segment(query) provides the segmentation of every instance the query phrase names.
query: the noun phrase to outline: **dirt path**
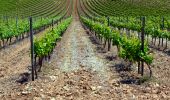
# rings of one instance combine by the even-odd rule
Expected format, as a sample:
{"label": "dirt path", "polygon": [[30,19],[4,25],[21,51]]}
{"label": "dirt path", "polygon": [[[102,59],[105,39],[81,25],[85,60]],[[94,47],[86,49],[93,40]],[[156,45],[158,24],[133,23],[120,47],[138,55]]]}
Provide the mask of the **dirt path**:
{"label": "dirt path", "polygon": [[107,72],[108,73],[105,66],[106,65],[104,61],[98,57],[96,55],[94,49],[93,51],[93,46],[90,40],[88,35],[87,35],[85,31],[81,25],[80,21],[74,16],[73,21],[68,29],[65,33],[63,37],[61,42],[57,48],[58,53],[57,54],[54,58],[56,59],[57,58],[56,66],[57,66],[62,70],[68,72],[80,69],[81,67],[85,67],[92,70],[97,72],[101,74],[103,74],[103,76],[107,76]]}
{"label": "dirt path", "polygon": [[[100,52],[101,44],[97,45],[92,41],[92,37],[86,34],[86,30],[84,30],[81,24],[77,15],[76,9],[77,7],[76,2],[79,0],[73,0],[74,8],[73,17],[73,21],[64,34],[61,40],[57,44],[56,48],[54,50],[51,60],[48,62],[44,62],[41,73],[38,73],[39,78],[33,82],[28,83],[23,85],[17,84],[17,86],[9,85],[11,86],[5,85],[0,85],[2,86],[11,87],[11,91],[10,89],[6,89],[6,93],[0,92],[0,97],[3,100],[17,99],[26,100],[89,100],[124,100],[122,99],[129,100],[138,100],[154,99],[152,100],[159,99],[170,99],[170,88],[167,86],[161,86],[155,83],[146,85],[122,84],[119,82],[121,78],[115,70],[114,66],[122,60],[115,58],[114,60],[110,61],[105,58],[109,55],[110,56],[110,52],[106,53]],[[28,51],[21,48],[21,51],[27,53]],[[16,52],[14,55],[20,52],[17,48],[18,52],[14,50]],[[11,56],[7,59],[14,57],[18,57],[16,56]],[[26,46],[26,42],[22,45]],[[26,67],[26,64],[21,65]],[[7,82],[5,81],[2,83],[4,84]],[[115,53],[116,51],[111,53]],[[112,49],[116,50],[115,48]],[[19,60],[19,58],[16,59]]]}

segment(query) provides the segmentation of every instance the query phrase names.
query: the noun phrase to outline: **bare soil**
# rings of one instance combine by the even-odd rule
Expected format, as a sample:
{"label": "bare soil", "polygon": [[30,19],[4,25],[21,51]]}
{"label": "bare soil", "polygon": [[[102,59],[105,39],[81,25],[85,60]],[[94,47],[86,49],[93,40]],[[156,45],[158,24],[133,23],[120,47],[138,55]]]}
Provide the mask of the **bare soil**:
{"label": "bare soil", "polygon": [[[112,49],[110,52],[106,52],[107,50],[103,48],[103,45],[97,42],[94,37],[86,33],[86,30],[82,26],[77,15],[76,9],[74,10],[73,15],[73,20],[71,24],[66,31],[62,37],[61,41],[58,42],[56,47],[53,52],[51,60],[48,62],[45,61],[42,68],[42,72],[38,73],[38,79],[24,84],[20,84],[15,82],[19,75],[19,74],[24,72],[30,64],[29,49],[29,40],[27,39],[21,42],[9,47],[4,50],[0,51],[0,76],[1,74],[0,83],[0,96],[1,100],[65,100],[123,100],[127,100],[131,99],[138,100],[147,100],[145,99],[154,100],[170,100],[170,80],[169,82],[170,74],[170,56],[153,49],[154,61],[152,69],[154,74],[154,79],[141,85],[129,84],[123,84],[120,82],[122,79],[122,75],[135,75],[136,71],[126,72],[119,72],[116,70],[117,66],[121,64],[123,60],[117,57],[117,52],[116,47],[112,47]],[[76,8],[76,1],[78,0],[73,0],[74,6]]]}
{"label": "bare soil", "polygon": [[[18,86],[18,84],[16,84],[16,80],[17,80],[21,73],[28,72],[28,68],[29,68],[31,64],[30,53],[30,38],[26,38],[21,41],[15,43],[6,47],[5,48],[0,50],[0,93],[8,93],[9,89],[10,91],[12,87],[17,88],[14,86]],[[39,33],[35,35],[36,38],[40,38],[49,28],[48,28],[42,32]]]}

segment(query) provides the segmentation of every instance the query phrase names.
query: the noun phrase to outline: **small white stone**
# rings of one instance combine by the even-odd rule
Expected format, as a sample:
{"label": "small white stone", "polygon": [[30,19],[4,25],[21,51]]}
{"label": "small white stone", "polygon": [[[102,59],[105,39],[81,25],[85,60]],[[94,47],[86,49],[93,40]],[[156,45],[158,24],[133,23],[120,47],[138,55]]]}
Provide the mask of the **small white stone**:
{"label": "small white stone", "polygon": [[68,86],[64,86],[63,89],[67,91],[69,91],[70,90]]}
{"label": "small white stone", "polygon": [[55,98],[51,98],[50,100],[57,100]]}
{"label": "small white stone", "polygon": [[41,93],[43,90],[44,89],[40,89]]}
{"label": "small white stone", "polygon": [[96,90],[96,87],[95,86],[91,86],[91,90],[94,91]]}
{"label": "small white stone", "polygon": [[31,92],[26,91],[22,91],[21,93],[22,95],[26,95],[30,93]]}

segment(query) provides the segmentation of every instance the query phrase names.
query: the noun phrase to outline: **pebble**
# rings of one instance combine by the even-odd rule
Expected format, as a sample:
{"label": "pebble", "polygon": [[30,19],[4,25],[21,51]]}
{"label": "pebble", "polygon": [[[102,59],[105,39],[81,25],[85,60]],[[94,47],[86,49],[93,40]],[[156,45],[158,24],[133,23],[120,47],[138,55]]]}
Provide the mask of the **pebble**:
{"label": "pebble", "polygon": [[97,86],[97,89],[101,89],[103,87],[101,86]]}
{"label": "pebble", "polygon": [[145,93],[149,93],[151,90],[152,89],[148,87],[144,89],[143,92]]}
{"label": "pebble", "polygon": [[33,100],[43,100],[39,97],[34,97]]}
{"label": "pebble", "polygon": [[51,98],[50,100],[57,100],[55,98]]}
{"label": "pebble", "polygon": [[26,95],[30,93],[29,91],[22,91],[21,93],[22,95]]}
{"label": "pebble", "polygon": [[159,84],[157,83],[154,85],[157,87],[159,87]]}
{"label": "pebble", "polygon": [[43,89],[40,89],[41,92],[43,92]]}
{"label": "pebble", "polygon": [[43,94],[41,94],[41,98],[45,98],[45,95]]}
{"label": "pebble", "polygon": [[159,98],[157,97],[159,96],[155,94],[154,93],[152,97],[155,99]]}
{"label": "pebble", "polygon": [[160,93],[163,98],[166,98],[168,96],[163,92]]}
{"label": "pebble", "polygon": [[67,91],[69,91],[70,90],[68,86],[64,86],[63,89]]}
{"label": "pebble", "polygon": [[50,78],[53,82],[54,81],[56,80],[56,76],[50,76]]}
{"label": "pebble", "polygon": [[96,90],[96,87],[95,86],[91,86],[91,90],[94,91]]}

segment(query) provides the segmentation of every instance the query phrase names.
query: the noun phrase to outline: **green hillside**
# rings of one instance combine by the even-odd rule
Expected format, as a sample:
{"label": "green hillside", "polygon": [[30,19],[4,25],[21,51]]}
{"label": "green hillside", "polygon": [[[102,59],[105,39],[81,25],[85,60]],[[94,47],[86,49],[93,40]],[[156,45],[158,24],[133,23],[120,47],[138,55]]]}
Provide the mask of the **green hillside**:
{"label": "green hillside", "polygon": [[80,0],[86,4],[86,7],[89,7],[90,10],[91,8],[91,12],[98,13],[98,14],[108,16],[108,15],[113,16],[128,16],[126,15],[135,16],[144,15],[148,16],[153,15],[159,16],[160,15],[169,15],[170,13],[170,2],[167,0]]}
{"label": "green hillside", "polygon": [[0,0],[0,15],[11,16],[17,16],[15,15],[24,16],[31,16],[29,15],[34,16],[55,16],[55,15],[54,11],[55,12],[64,8],[62,7],[65,7],[67,2],[66,1],[68,0]]}

